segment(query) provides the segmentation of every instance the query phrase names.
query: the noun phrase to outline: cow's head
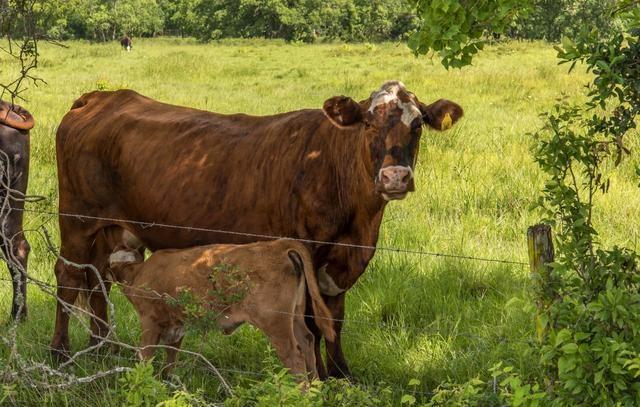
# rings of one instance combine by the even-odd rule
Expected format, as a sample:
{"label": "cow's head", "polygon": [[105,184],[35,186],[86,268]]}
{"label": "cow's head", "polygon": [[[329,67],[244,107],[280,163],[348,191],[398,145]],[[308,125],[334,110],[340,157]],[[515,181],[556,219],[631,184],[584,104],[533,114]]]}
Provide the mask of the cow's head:
{"label": "cow's head", "polygon": [[386,200],[403,199],[407,194],[415,189],[413,173],[417,158],[420,137],[424,123],[435,130],[448,130],[463,114],[463,109],[456,103],[441,99],[429,105],[424,104],[399,81],[388,81],[383,84],[380,89],[372,93],[370,98],[359,103],[348,97],[338,96],[329,99],[324,103],[323,110],[330,121],[339,128],[349,128],[355,126],[363,126],[371,157],[376,191]]}

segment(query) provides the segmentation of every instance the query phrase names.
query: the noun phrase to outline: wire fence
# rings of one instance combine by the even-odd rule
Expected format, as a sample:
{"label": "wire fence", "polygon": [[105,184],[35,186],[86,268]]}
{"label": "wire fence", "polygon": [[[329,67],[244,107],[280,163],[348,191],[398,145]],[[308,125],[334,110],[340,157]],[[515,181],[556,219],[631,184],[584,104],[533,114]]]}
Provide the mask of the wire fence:
{"label": "wire fence", "polygon": [[[55,364],[47,358],[38,360],[33,354],[36,349],[48,352],[54,350],[40,338],[29,337],[20,333],[19,324],[16,320],[0,333],[0,338],[8,348],[3,378],[5,383],[19,383],[25,386],[40,389],[61,389],[93,382],[130,371],[139,358],[110,354],[104,358],[113,361],[108,367],[98,367],[96,371],[89,371],[90,366],[83,361],[100,348],[106,346],[116,346],[134,353],[140,352],[141,348],[118,339],[114,303],[109,297],[109,281],[105,280],[103,274],[92,265],[74,263],[61,257],[50,236],[47,226],[58,217],[70,217],[80,220],[92,220],[122,225],[129,224],[144,228],[161,228],[239,236],[257,240],[280,239],[296,240],[307,244],[343,247],[360,250],[373,250],[381,252],[507,265],[522,267],[529,265],[523,261],[518,260],[471,256],[462,254],[434,252],[411,248],[373,246],[253,233],[115,218],[92,216],[74,213],[67,213],[37,208],[15,208],[11,203],[36,201],[11,188],[6,181],[11,176],[5,176],[0,187],[7,192],[0,196],[0,221],[3,227],[0,233],[0,244],[9,247],[5,260],[9,266],[17,269],[26,276],[29,286],[34,287],[65,309],[86,334],[92,333],[91,327],[87,320],[98,317],[88,308],[63,302],[56,290],[65,288],[92,294],[101,293],[107,300],[109,321],[100,321],[109,327],[108,336],[98,338],[98,342],[93,345],[69,354],[68,359],[60,364]],[[44,243],[45,251],[31,257],[41,259],[47,256],[62,260],[66,263],[95,274],[99,283],[93,288],[61,285],[37,278],[33,273],[27,274],[20,260],[12,254],[14,237],[6,234],[4,226],[13,211],[21,211],[38,216],[39,225],[25,230],[40,237]],[[488,337],[472,332],[452,332],[446,335],[436,330],[428,330],[424,327],[401,323],[375,321],[350,317],[352,318],[324,318],[341,324],[346,335],[361,335],[363,326],[374,330],[405,331],[428,335],[448,340],[464,338],[488,345],[510,343],[531,344],[532,338],[515,339],[503,337]],[[266,372],[216,367],[203,352],[177,348],[182,357],[179,363],[191,369],[195,366],[215,375],[221,388],[228,394],[234,393],[225,375],[236,375],[264,379]],[[263,311],[288,317],[297,316],[323,318],[315,315],[286,312],[274,309],[263,309]],[[129,292],[128,296],[150,299],[159,299],[159,294],[143,290],[137,294]],[[22,281],[15,275],[11,278],[0,278],[3,285],[15,284],[20,291]],[[4,157],[3,171],[10,173],[9,157]],[[414,392],[429,397],[431,392]],[[1,303],[11,302],[6,298],[0,298]],[[155,345],[159,348],[172,348],[166,345]],[[399,392],[405,389],[395,388]]]}

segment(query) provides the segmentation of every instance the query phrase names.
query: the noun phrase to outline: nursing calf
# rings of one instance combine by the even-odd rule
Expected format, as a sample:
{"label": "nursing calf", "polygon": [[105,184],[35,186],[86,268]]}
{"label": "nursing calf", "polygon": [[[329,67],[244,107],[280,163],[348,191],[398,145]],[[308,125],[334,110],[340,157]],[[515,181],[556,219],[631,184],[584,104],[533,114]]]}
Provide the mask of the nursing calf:
{"label": "nursing calf", "polygon": [[[114,279],[119,282],[126,297],[131,301],[140,317],[142,329],[141,346],[141,357],[146,360],[155,354],[156,344],[167,344],[166,373],[175,361],[185,330],[185,324],[190,317],[200,321],[209,319],[227,334],[246,321],[266,334],[284,366],[294,374],[308,374],[312,377],[318,376],[314,351],[314,338],[305,323],[306,290],[310,295],[315,321],[326,338],[333,338],[335,334],[332,326],[330,313],[322,299],[309,253],[302,244],[287,239],[242,245],[211,245],[179,250],[170,249],[157,251],[143,262],[140,252],[134,248],[117,247],[109,258],[109,271]],[[187,305],[193,311],[195,304],[195,316],[184,311]]]}

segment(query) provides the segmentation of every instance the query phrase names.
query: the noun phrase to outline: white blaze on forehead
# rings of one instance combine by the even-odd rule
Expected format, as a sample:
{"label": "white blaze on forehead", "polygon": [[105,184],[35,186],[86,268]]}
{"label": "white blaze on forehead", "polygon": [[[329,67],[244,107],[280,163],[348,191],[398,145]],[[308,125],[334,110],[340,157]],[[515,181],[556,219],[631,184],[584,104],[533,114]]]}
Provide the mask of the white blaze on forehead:
{"label": "white blaze on forehead", "polygon": [[414,100],[404,103],[399,99],[398,94],[401,91],[406,91],[405,85],[400,81],[386,81],[378,91],[372,93],[371,98],[371,105],[369,109],[369,112],[373,113],[376,107],[382,104],[386,104],[394,101],[403,112],[401,118],[402,123],[409,127],[414,120],[422,115]]}

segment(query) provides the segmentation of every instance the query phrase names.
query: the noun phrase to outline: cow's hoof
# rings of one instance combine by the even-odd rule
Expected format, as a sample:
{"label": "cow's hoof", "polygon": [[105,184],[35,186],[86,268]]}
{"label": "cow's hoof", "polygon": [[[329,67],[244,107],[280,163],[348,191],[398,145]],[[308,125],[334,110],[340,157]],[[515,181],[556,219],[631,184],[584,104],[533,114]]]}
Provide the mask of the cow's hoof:
{"label": "cow's hoof", "polygon": [[11,323],[18,323],[23,322],[27,320],[27,311],[26,307],[23,307],[20,313],[18,315],[17,311],[12,311],[11,316]]}
{"label": "cow's hoof", "polygon": [[344,366],[340,367],[335,366],[330,368],[328,373],[328,377],[339,379],[345,379],[351,382],[353,381],[352,376],[348,368],[349,367]]}
{"label": "cow's hoof", "polygon": [[54,363],[62,363],[67,361],[71,358],[70,357],[67,347],[54,347],[53,344],[50,350],[51,356],[51,357]]}

